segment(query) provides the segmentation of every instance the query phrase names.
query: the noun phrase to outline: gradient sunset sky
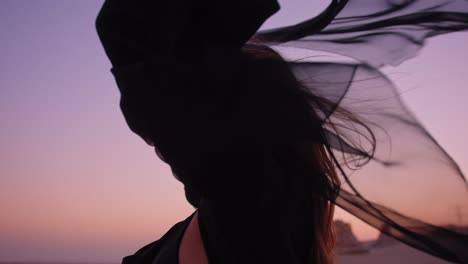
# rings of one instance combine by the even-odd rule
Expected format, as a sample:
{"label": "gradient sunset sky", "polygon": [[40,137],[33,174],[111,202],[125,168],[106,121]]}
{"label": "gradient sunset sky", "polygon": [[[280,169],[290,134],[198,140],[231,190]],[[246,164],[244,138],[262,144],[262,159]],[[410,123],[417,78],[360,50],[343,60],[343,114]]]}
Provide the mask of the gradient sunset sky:
{"label": "gradient sunset sky", "polygon": [[[1,0],[0,5],[0,116],[0,261],[105,261],[120,262],[122,257],[155,240],[174,224],[188,216],[193,210],[185,200],[182,186],[172,176],[168,166],[158,160],[153,150],[128,129],[119,108],[119,93],[110,70],[111,66],[98,39],[94,26],[94,20],[103,1],[93,0]],[[459,164],[464,172],[468,172],[468,105],[466,101],[468,97],[468,33],[457,33],[431,39],[418,58],[407,62],[397,69],[385,69],[399,86],[405,101],[426,127]],[[328,1],[284,0],[285,10],[267,22],[266,27],[285,25],[317,14]],[[361,239],[374,238],[377,232],[339,210],[338,216],[352,222],[354,230]]]}

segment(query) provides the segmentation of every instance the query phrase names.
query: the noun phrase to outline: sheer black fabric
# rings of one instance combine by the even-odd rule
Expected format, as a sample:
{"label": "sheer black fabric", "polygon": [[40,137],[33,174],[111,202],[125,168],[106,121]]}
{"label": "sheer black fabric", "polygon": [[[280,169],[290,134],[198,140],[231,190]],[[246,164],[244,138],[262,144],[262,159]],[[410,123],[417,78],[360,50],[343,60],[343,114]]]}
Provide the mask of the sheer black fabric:
{"label": "sheer black fabric", "polygon": [[[336,204],[347,211],[380,230],[408,244],[432,254],[451,261],[464,263],[467,257],[465,248],[468,243],[467,222],[461,222],[455,216],[456,205],[465,209],[468,202],[467,186],[459,167],[431,136],[404,105],[392,83],[376,69],[364,64],[308,63],[297,63],[292,67],[313,92],[334,102],[339,102],[338,106],[353,111],[371,129],[376,142],[375,150],[370,144],[370,132],[356,124],[345,124],[336,131],[331,128],[328,132],[328,142],[341,166],[342,184]],[[335,113],[325,113],[328,118],[333,119]]]}
{"label": "sheer black fabric", "polygon": [[[330,52],[352,58],[355,63],[335,63],[313,62],[313,58],[300,62],[291,62],[291,66],[297,76],[313,93],[335,103],[335,107],[316,109],[322,115],[325,128],[328,120],[334,120],[339,113],[333,112],[337,108],[344,108],[356,114],[369,127],[369,131],[359,124],[348,123],[336,129],[328,128],[328,145],[332,148],[340,167],[343,184],[335,204],[385,233],[421,250],[453,262],[468,263],[468,219],[457,219],[454,214],[457,209],[468,210],[468,186],[460,168],[407,108],[402,101],[394,84],[377,68],[387,65],[396,65],[415,56],[427,38],[442,34],[468,29],[468,1],[409,0],[405,1],[377,0],[361,1],[334,1],[321,16],[322,21],[329,21],[332,15],[337,14],[323,30],[319,31],[323,26],[315,18],[293,26],[259,32],[251,41],[276,47],[286,47]],[[372,137],[370,130],[375,137],[375,149],[371,146]]]}
{"label": "sheer black fabric", "polygon": [[327,10],[322,13],[323,20],[331,22],[324,26],[313,19],[292,26],[264,31],[256,34],[255,38],[262,44],[285,46],[315,50],[322,50],[348,56],[374,66],[397,65],[405,60],[417,55],[417,51],[423,46],[426,39],[437,35],[464,30],[468,29],[468,2],[463,0],[334,0]]}
{"label": "sheer black fabric", "polygon": [[[236,50],[258,29],[265,19],[279,9],[275,0],[239,1],[235,3],[212,1],[196,4],[190,0],[170,2],[107,0],[97,20],[98,31],[113,66],[112,70],[122,95],[120,105],[129,127],[155,149],[161,159],[170,164],[174,173],[188,187],[187,196],[195,204],[199,198],[190,188],[209,194],[212,190],[204,190],[205,184],[231,186],[211,195],[218,196],[238,190],[255,191],[234,178],[238,175],[262,173],[249,170],[249,163],[261,159],[256,151],[273,139],[294,139],[294,145],[318,139],[307,132],[318,125],[325,129],[325,143],[336,162],[343,184],[337,187],[338,196],[333,202],[381,231],[425,252],[453,262],[468,263],[468,219],[461,221],[454,216],[455,207],[468,211],[468,185],[458,166],[402,102],[395,85],[378,69],[385,65],[396,65],[415,56],[429,37],[468,29],[468,0],[335,0],[317,17],[296,25],[258,32],[247,43],[278,48],[284,53],[296,49],[307,55],[307,51],[323,51],[353,58],[352,62],[321,62],[310,59],[289,62],[290,67],[306,92],[328,100],[328,105],[318,105],[311,98],[307,106],[319,115],[322,123],[305,126],[299,116],[289,116],[282,109],[289,95],[258,83],[248,84],[238,82],[237,75],[253,73],[256,66],[247,58],[242,58]],[[192,182],[186,175],[188,171],[207,178]],[[237,164],[228,175],[216,175],[230,164]],[[358,119],[343,118],[343,109],[352,112]],[[214,5],[218,12],[205,11]],[[229,156],[218,155],[228,149]]]}

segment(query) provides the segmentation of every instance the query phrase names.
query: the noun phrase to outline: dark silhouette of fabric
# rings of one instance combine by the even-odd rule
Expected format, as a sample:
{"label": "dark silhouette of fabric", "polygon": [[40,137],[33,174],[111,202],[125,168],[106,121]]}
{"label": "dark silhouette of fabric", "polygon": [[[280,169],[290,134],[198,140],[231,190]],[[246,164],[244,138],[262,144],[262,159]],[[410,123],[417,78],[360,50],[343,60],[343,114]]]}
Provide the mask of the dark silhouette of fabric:
{"label": "dark silhouette of fabric", "polygon": [[[467,218],[463,223],[441,222],[419,208],[432,207],[439,215],[450,214],[449,201],[458,204],[459,208],[468,208],[467,182],[458,166],[402,102],[394,85],[379,69],[386,65],[396,65],[415,56],[429,37],[468,29],[468,2],[461,0],[401,0],[335,0],[319,16],[292,26],[257,32],[262,23],[280,9],[276,1],[205,1],[201,3],[190,1],[140,1],[106,0],[97,20],[97,30],[113,67],[112,71],[122,95],[120,105],[129,127],[155,149],[160,158],[170,165],[175,175],[185,184],[187,197],[194,205],[199,206],[201,231],[207,246],[207,253],[212,263],[221,263],[228,254],[248,254],[222,248],[223,243],[216,228],[223,224],[212,219],[228,219],[235,216],[226,209],[235,210],[238,204],[248,205],[248,200],[268,180],[254,175],[264,174],[265,153],[279,149],[278,145],[298,144],[319,141],[328,146],[336,161],[343,183],[338,190],[337,205],[376,228],[405,243],[435,256],[457,263],[468,263]],[[288,62],[295,75],[313,94],[328,100],[332,104],[319,106],[311,102],[309,106],[320,116],[321,124],[305,124],[297,115],[286,116],[280,109],[285,99],[293,96],[257,83],[241,84],[236,76],[255,71],[255,62],[240,53],[243,44],[325,51],[353,58],[354,62],[317,62],[312,59]],[[371,133],[358,124],[330,128],[328,121],[337,119],[337,107],[348,109],[364,120]],[[310,134],[318,125],[325,129],[324,139]],[[397,190],[408,202],[402,203],[395,194]],[[195,181],[186,175],[198,175],[205,179]],[[256,244],[245,241],[245,248],[254,249]],[[255,226],[266,223],[260,220],[249,228],[255,233]],[[441,183],[451,192],[443,192],[437,187]],[[276,260],[281,259],[281,251],[275,250]],[[248,220],[238,218],[246,223],[242,228],[248,229]],[[200,191],[208,198],[202,202]],[[377,144],[375,148],[371,143],[373,136]],[[246,207],[237,209],[249,211],[253,208]]]}

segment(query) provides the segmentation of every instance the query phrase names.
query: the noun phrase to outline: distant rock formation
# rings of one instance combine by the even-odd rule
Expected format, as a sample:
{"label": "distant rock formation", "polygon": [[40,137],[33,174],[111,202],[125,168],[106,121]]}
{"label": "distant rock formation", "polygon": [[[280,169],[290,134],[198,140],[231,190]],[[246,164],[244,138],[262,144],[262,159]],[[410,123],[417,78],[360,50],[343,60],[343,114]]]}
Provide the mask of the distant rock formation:
{"label": "distant rock formation", "polygon": [[384,232],[381,232],[379,236],[373,246],[373,248],[379,248],[391,246],[398,244],[399,242],[395,239],[385,234],[385,230],[389,228],[389,226],[385,226],[383,229]]}
{"label": "distant rock formation", "polygon": [[368,253],[368,250],[364,246],[355,236],[352,231],[350,224],[345,222],[341,220],[335,220],[334,223],[336,235],[335,253],[340,255],[355,254],[361,254]]}

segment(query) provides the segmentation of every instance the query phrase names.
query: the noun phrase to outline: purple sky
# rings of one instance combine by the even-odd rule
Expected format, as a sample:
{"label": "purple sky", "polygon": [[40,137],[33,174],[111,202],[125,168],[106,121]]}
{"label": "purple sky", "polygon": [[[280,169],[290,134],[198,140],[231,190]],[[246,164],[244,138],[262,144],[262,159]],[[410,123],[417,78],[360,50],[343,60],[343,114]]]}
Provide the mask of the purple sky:
{"label": "purple sky", "polygon": [[[155,240],[176,222],[185,218],[192,210],[184,200],[182,186],[173,179],[167,166],[158,160],[153,150],[128,129],[118,106],[119,94],[110,71],[110,67],[94,28],[94,19],[103,1],[23,0],[1,0],[0,5],[0,119],[2,124],[0,131],[0,261],[117,261],[145,244]],[[463,171],[468,172],[468,142],[465,137],[468,133],[468,106],[465,101],[468,97],[468,70],[467,32],[432,39],[417,59],[407,62],[397,69],[385,69],[399,86],[407,103],[434,136],[459,163]],[[306,0],[289,0],[291,7],[268,22],[267,26],[285,25],[316,13],[327,1],[316,1],[306,5],[311,8],[297,8]],[[376,233],[344,215],[355,224],[356,231],[361,238],[371,238]]]}

